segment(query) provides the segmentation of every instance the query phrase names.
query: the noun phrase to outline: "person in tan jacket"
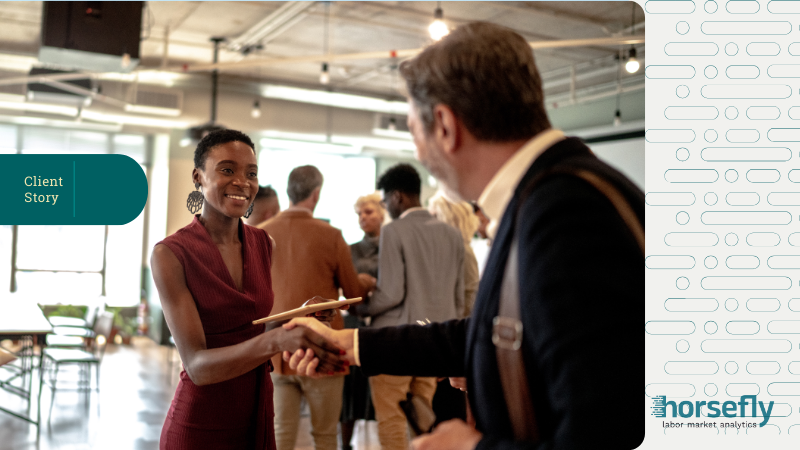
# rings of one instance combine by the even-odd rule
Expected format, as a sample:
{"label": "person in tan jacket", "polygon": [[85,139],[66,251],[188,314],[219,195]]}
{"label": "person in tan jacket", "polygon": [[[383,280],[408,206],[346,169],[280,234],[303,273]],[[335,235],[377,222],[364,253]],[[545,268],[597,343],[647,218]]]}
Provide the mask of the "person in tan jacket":
{"label": "person in tan jacket", "polygon": [[[341,231],[322,220],[313,218],[313,212],[319,200],[323,177],[316,167],[308,165],[294,168],[289,176],[287,192],[290,200],[290,207],[261,225],[275,241],[271,271],[275,297],[272,315],[302,306],[304,302],[318,295],[326,299],[338,299],[340,287],[345,297],[364,297],[374,287],[375,279],[365,274],[358,275],[354,268],[349,247],[343,238]],[[293,450],[295,445],[300,414],[301,397],[305,396],[310,410],[311,430],[316,450],[335,450],[337,446],[337,426],[341,412],[343,376],[315,379],[297,375],[278,355],[272,359],[275,370],[271,375],[274,386],[275,429],[277,450]],[[337,313],[330,326],[335,329],[343,329],[343,321]]]}

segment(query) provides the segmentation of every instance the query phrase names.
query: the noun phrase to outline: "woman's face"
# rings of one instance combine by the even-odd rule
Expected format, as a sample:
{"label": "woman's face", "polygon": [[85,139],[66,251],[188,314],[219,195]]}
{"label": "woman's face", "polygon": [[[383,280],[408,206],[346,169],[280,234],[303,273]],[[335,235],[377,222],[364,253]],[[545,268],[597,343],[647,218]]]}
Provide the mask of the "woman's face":
{"label": "woman's face", "polygon": [[254,152],[247,144],[237,141],[217,145],[209,150],[203,170],[194,169],[193,180],[201,184],[205,200],[203,208],[203,215],[218,213],[231,218],[238,218],[244,215],[258,190],[258,181],[257,177],[258,169]]}
{"label": "woman's face", "polygon": [[356,210],[359,217],[359,224],[362,230],[368,235],[373,236],[379,233],[383,218],[380,212],[374,204],[370,203],[364,203]]}

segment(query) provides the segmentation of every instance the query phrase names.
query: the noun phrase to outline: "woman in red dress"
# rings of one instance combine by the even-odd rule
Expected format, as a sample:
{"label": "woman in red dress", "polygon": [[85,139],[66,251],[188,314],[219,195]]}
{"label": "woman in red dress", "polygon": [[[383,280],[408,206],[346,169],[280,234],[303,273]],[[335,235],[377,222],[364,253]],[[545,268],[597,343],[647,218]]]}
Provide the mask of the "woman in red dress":
{"label": "woman in red dress", "polygon": [[189,449],[274,449],[272,389],[269,360],[277,352],[310,348],[319,359],[318,370],[324,372],[344,370],[340,350],[327,343],[318,335],[302,327],[289,331],[279,327],[266,332],[264,325],[252,326],[253,320],[267,316],[274,304],[270,270],[272,243],[266,231],[243,224],[240,218],[246,213],[258,190],[257,163],[253,144],[249,137],[239,131],[221,130],[209,134],[199,143],[194,156],[195,167],[192,176],[196,187],[202,187],[202,211],[191,223],[155,246],[151,261],[153,275],[167,323],[173,335],[184,366],[177,389],[162,430],[160,448],[172,450]]}

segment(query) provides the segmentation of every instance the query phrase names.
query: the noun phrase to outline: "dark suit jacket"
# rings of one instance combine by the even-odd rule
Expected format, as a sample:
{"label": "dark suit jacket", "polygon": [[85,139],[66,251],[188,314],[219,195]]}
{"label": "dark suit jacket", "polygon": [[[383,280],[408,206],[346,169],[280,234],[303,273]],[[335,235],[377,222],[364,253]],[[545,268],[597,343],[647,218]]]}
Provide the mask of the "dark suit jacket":
{"label": "dark suit jacket", "polygon": [[[586,448],[629,449],[637,447],[644,438],[643,384],[644,378],[644,277],[643,254],[609,201],[591,186],[574,176],[554,176],[541,183],[520,203],[520,197],[531,179],[558,164],[577,161],[583,168],[588,166],[620,189],[644,224],[644,194],[618,172],[596,159],[578,139],[565,139],[544,152],[535,161],[519,185],[503,217],[481,282],[471,319],[440,324],[359,330],[360,358],[364,372],[428,376],[467,376],[470,402],[479,431],[485,434],[477,449],[582,449]],[[521,318],[524,324],[522,349],[541,438],[539,445],[514,441],[498,372],[495,349],[491,341],[492,319],[497,315],[502,278],[514,232],[519,238]],[[519,206],[519,221],[513,220]]]}

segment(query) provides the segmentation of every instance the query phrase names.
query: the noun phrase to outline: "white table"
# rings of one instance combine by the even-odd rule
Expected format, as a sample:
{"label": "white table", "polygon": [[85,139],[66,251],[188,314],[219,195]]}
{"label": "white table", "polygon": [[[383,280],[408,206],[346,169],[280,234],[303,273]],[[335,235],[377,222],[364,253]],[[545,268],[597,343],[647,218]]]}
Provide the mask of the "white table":
{"label": "white table", "polygon": [[29,301],[21,301],[17,299],[4,298],[0,300],[0,341],[7,339],[20,340],[22,347],[14,353],[20,359],[3,367],[0,382],[0,388],[25,399],[28,404],[27,413],[23,414],[0,407],[0,411],[7,413],[38,426],[40,415],[37,407],[37,416],[35,420],[30,417],[31,401],[31,390],[35,341],[44,342],[44,336],[52,331],[52,327],[37,304]]}

